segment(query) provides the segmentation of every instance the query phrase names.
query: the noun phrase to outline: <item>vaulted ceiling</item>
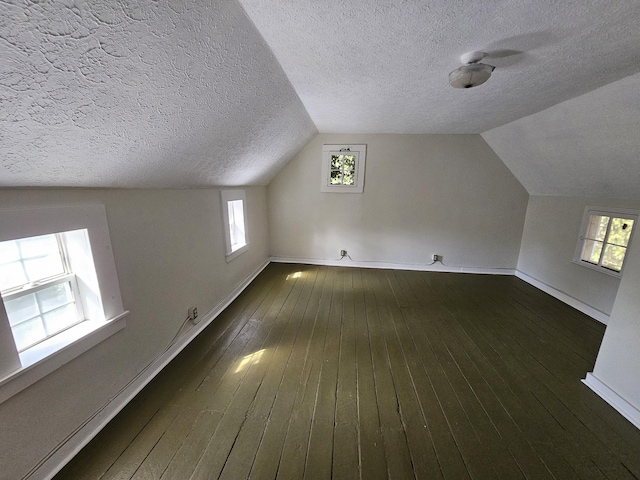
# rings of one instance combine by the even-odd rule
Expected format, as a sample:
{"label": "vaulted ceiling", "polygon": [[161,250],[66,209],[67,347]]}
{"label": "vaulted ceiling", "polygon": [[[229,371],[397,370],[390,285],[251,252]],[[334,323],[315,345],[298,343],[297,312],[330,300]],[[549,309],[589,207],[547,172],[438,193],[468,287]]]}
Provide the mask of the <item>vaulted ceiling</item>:
{"label": "vaulted ceiling", "polygon": [[[17,0],[0,2],[0,186],[196,187],[214,185],[266,184],[318,131],[348,133],[480,133],[531,194],[603,194],[637,197],[640,118],[634,112],[640,111],[638,47],[640,43],[640,1],[603,2],[598,0],[391,1],[361,0],[239,0],[178,2],[165,0],[36,2]],[[460,65],[460,55],[473,49],[489,53],[484,61],[497,67],[490,81],[468,91],[450,88],[447,74]]]}

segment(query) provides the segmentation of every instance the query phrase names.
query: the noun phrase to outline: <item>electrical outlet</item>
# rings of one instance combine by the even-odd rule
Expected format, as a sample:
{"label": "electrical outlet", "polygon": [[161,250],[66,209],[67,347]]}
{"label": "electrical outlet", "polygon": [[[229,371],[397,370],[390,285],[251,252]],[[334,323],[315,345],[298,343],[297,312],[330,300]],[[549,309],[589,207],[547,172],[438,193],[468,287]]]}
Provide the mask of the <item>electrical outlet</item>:
{"label": "electrical outlet", "polygon": [[189,319],[195,324],[199,322],[198,316],[198,312],[197,307],[189,307],[188,311]]}
{"label": "electrical outlet", "polygon": [[341,250],[340,253],[341,257],[349,256],[348,255],[347,250]]}

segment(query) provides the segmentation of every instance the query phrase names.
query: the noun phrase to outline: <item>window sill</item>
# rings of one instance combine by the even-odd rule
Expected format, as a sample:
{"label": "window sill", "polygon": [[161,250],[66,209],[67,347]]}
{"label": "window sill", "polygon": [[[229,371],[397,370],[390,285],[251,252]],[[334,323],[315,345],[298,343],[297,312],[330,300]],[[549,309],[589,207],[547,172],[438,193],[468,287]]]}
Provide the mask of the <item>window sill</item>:
{"label": "window sill", "polygon": [[597,266],[581,260],[574,260],[576,259],[570,261],[573,263],[594,271],[596,271],[606,275],[611,276],[618,279],[621,279],[623,273],[612,271],[614,270],[609,270],[603,267],[599,267]]}
{"label": "window sill", "polygon": [[0,379],[0,404],[57,369],[105,340],[126,326],[126,316],[130,312],[126,311],[107,322],[83,322],[19,354],[22,367]]}
{"label": "window sill", "polygon": [[230,253],[225,255],[226,262],[229,262],[241,254],[248,250],[249,246],[248,242],[247,244]]}

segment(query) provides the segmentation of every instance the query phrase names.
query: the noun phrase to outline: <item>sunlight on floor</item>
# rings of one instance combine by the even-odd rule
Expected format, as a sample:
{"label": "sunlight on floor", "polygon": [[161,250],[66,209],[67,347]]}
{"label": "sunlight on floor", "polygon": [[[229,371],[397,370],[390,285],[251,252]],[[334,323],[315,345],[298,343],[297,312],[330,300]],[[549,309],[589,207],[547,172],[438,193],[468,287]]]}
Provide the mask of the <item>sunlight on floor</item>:
{"label": "sunlight on floor", "polygon": [[286,280],[293,279],[297,279],[301,277],[303,272],[299,271],[292,274],[287,275]]}
{"label": "sunlight on floor", "polygon": [[251,354],[247,355],[241,360],[239,365],[237,369],[236,369],[234,373],[238,373],[248,367],[255,364],[259,363],[261,357],[265,351],[264,349],[258,351]]}

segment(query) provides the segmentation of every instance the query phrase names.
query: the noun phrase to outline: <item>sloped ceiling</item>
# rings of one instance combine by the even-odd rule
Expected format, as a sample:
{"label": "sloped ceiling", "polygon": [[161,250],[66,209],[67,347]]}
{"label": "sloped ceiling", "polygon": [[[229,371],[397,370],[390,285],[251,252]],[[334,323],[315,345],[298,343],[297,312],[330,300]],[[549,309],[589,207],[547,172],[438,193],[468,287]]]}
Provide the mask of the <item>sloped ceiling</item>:
{"label": "sloped ceiling", "polygon": [[640,73],[610,84],[584,95],[564,102],[532,115],[486,132],[481,135],[519,180],[531,195],[593,196],[640,199]]}
{"label": "sloped ceiling", "polygon": [[[240,0],[281,64],[320,132],[401,133],[480,133],[523,117],[640,71],[637,54],[640,43],[640,2],[636,0],[495,0],[489,1],[467,0],[392,1],[370,0]],[[461,65],[460,56],[475,49],[491,54],[483,61],[497,67],[491,79],[481,87],[465,90],[450,88],[447,74]]]}
{"label": "sloped ceiling", "polygon": [[289,159],[316,134],[316,128],[274,56],[236,1],[94,0],[41,1],[17,0],[0,2],[0,186],[188,187],[214,185],[266,184]]}
{"label": "sloped ceiling", "polygon": [[[607,107],[614,97],[620,103],[634,96],[624,78],[633,83],[640,66],[636,59],[640,37],[640,1],[546,0],[429,0],[396,2],[376,0],[225,0],[180,2],[176,0],[2,0],[0,10],[0,186],[194,187],[216,185],[267,184],[285,163],[319,131],[347,133],[481,133],[532,194],[564,194],[601,192],[607,184],[619,186],[618,175],[630,177],[631,159],[640,156],[630,116]],[[460,65],[459,55],[474,49],[489,52],[485,62],[498,67],[489,81],[476,89],[458,90],[448,86],[448,73]],[[552,122],[561,123],[565,134],[600,148],[601,155],[588,155],[545,129]],[[578,117],[549,108],[575,98]],[[594,181],[607,155],[607,180]],[[548,121],[523,118],[540,112]],[[609,134],[594,135],[604,124]],[[597,89],[612,84],[604,95]]]}

